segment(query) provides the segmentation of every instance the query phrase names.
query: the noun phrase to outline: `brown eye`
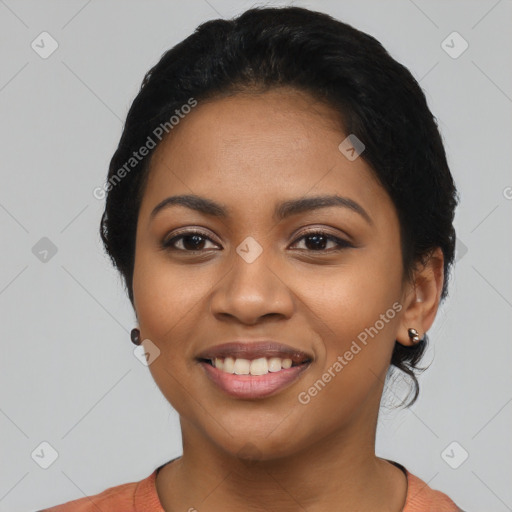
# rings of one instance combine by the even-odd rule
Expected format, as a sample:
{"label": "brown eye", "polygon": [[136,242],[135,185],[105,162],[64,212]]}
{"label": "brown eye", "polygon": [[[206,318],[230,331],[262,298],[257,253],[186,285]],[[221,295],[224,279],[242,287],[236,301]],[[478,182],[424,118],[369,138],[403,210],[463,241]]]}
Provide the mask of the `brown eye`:
{"label": "brown eye", "polygon": [[[161,243],[162,248],[170,251],[193,252],[200,252],[212,249],[212,247],[207,247],[208,242],[217,246],[205,233],[198,231],[187,231],[179,234]],[[295,246],[299,241],[304,240],[305,248],[300,250],[316,252],[331,252],[354,246],[348,242],[332,235],[324,231],[318,230],[305,233],[294,242]],[[334,244],[334,247],[328,247],[329,243]]]}
{"label": "brown eye", "polygon": [[[314,252],[329,252],[341,250],[348,247],[353,247],[353,245],[342,239],[333,236],[324,231],[319,230],[306,233],[297,239],[294,245],[299,241],[303,239],[305,240],[305,250],[310,250]],[[329,249],[325,246],[330,242],[334,244],[334,248]]]}
{"label": "brown eye", "polygon": [[[203,233],[198,231],[187,231],[162,242],[162,248],[169,250],[182,251],[186,252],[201,251],[210,248],[204,246],[209,242],[213,243],[210,238]],[[181,247],[176,246],[181,243]]]}

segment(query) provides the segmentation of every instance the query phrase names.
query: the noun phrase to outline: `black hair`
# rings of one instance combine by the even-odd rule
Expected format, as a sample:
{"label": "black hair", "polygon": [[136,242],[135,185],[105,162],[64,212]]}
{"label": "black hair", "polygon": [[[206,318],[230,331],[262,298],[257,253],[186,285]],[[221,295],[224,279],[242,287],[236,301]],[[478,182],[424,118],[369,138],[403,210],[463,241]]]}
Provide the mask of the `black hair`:
{"label": "black hair", "polygon": [[[110,163],[106,188],[106,207],[101,219],[100,233],[105,249],[122,276],[130,301],[134,305],[132,285],[137,219],[150,167],[154,147],[142,158],[133,154],[164,132],[172,134],[172,117],[180,113],[185,105],[246,90],[260,92],[283,86],[292,87],[328,104],[338,114],[347,134],[354,134],[366,147],[361,155],[392,200],[399,216],[404,277],[410,280],[418,263],[425,263],[436,248],[441,247],[444,257],[444,279],[441,301],[446,298],[451,265],[454,260],[456,238],[452,220],[459,197],[450,172],[436,119],[429,110],[424,93],[408,69],[393,59],[375,38],[326,14],[298,7],[254,7],[230,20],[218,19],[203,23],[188,37],[164,53],[158,62],[145,75],[138,93],[129,110],[119,143]],[[428,340],[426,333],[419,344],[406,347],[396,341],[390,364],[408,375],[413,381],[415,392],[410,405],[416,401],[419,391],[415,371],[426,348]]]}

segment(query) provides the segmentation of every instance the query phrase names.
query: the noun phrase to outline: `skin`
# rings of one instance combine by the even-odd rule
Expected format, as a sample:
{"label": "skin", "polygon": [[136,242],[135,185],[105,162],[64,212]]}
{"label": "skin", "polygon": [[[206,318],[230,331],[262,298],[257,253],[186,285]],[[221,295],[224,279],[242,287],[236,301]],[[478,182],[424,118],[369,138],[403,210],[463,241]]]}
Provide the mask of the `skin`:
{"label": "skin", "polygon": [[[155,150],[138,220],[133,284],[134,302],[142,340],[150,339],[161,352],[148,368],[167,401],[180,413],[184,455],[158,472],[156,486],[162,505],[167,512],[194,508],[202,512],[246,510],[316,511],[401,511],[404,505],[408,486],[404,473],[374,453],[379,406],[395,340],[411,346],[407,328],[415,327],[421,338],[434,322],[443,283],[443,255],[438,248],[426,266],[417,269],[413,282],[403,280],[398,217],[394,205],[362,157],[350,162],[337,147],[346,137],[331,108],[302,92],[285,88],[259,94],[241,94],[199,103]],[[236,339],[255,339],[265,336],[313,354],[315,360],[296,382],[276,395],[262,399],[244,400],[230,397],[212,384],[195,358],[204,349]],[[358,334],[374,324],[397,300],[403,307],[306,406],[298,401],[298,394],[309,389],[348,350]],[[285,200],[335,193],[358,202],[372,219],[372,225],[350,208],[330,207],[300,213],[278,222],[272,217],[275,204]],[[229,215],[222,220],[176,204],[149,218],[153,208],[165,198],[180,194],[197,194],[228,207]],[[196,228],[209,238],[201,239],[195,254],[190,239],[175,242],[175,250],[161,248],[159,244],[185,228]],[[235,250],[250,235],[264,250],[256,260],[248,264]],[[318,228],[353,245],[336,251],[336,243],[321,238],[320,249],[304,232]]]}

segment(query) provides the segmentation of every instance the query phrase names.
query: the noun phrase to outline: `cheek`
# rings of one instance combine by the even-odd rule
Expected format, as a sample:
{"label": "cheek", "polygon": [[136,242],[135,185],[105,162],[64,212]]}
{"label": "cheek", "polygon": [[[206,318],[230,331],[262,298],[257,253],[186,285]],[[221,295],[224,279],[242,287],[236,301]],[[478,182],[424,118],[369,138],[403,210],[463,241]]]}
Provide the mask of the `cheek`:
{"label": "cheek", "polygon": [[332,281],[330,289],[325,286],[325,293],[317,297],[315,315],[321,318],[324,326],[322,330],[322,347],[319,351],[316,371],[305,381],[298,399],[308,417],[325,417],[321,430],[326,435],[343,425],[347,425],[360,409],[367,408],[369,401],[374,401],[377,408],[380,399],[394,344],[394,337],[400,305],[395,298],[400,296],[392,291],[396,284],[388,286],[377,286],[373,276],[368,273],[360,273],[355,272]]}
{"label": "cheek", "polygon": [[377,259],[372,253],[383,253],[375,249],[365,248],[353,253],[343,266],[320,269],[309,275],[303,272],[296,281],[302,292],[304,299],[323,322],[327,336],[336,340],[334,344],[342,349],[348,343],[377,322],[377,329],[388,334],[396,321],[396,310],[391,307],[400,298],[401,288],[401,273],[399,263],[392,257]]}
{"label": "cheek", "polygon": [[175,335],[174,330],[179,330],[182,325],[187,324],[201,306],[202,302],[211,286],[209,272],[205,266],[202,270],[197,266],[179,265],[170,261],[165,253],[145,251],[142,250],[136,259],[134,270],[133,288],[137,313],[141,328],[145,328],[147,338],[151,333],[157,342],[164,343],[172,340]]}
{"label": "cheek", "polygon": [[339,279],[329,294],[323,298],[322,314],[337,340],[335,344],[341,350],[353,340],[359,339],[363,343],[367,336],[378,337],[384,340],[393,330],[396,320],[398,307],[393,305],[399,297],[400,284],[382,276],[373,276],[370,271],[359,274],[355,273]]}
{"label": "cheek", "polygon": [[165,253],[156,253],[148,250],[139,252],[134,269],[133,287],[138,319],[142,336],[151,340],[161,351],[149,368],[155,381],[170,403],[183,413],[188,406],[184,399],[183,385],[190,386],[190,373],[196,370],[195,351],[197,347],[198,328],[207,316],[207,299],[216,280],[209,266],[179,265],[169,260]]}
{"label": "cheek", "polygon": [[190,400],[190,390],[189,373],[194,362],[189,341],[194,332],[193,327],[196,323],[204,305],[202,301],[211,285],[206,276],[199,277],[197,272],[172,264],[166,259],[165,254],[141,250],[136,259],[133,280],[133,289],[139,325],[143,338],[148,339],[158,347],[160,353],[149,366],[150,373],[158,387],[169,403],[185,418],[193,415],[194,408]]}
{"label": "cheek", "polygon": [[[387,370],[395,343],[395,337],[401,305],[398,301],[401,289],[401,274],[400,259],[396,260],[396,255],[384,256],[384,250],[375,249],[355,251],[353,257],[344,268],[326,269],[309,281],[302,276],[301,280],[305,296],[312,312],[311,319],[318,319],[318,329],[321,334],[321,345],[318,360],[320,379],[325,373],[325,380],[329,381],[330,394],[342,396],[350,389],[352,398],[361,401],[378,379],[384,375]],[[312,377],[311,382],[317,381],[319,374]]]}

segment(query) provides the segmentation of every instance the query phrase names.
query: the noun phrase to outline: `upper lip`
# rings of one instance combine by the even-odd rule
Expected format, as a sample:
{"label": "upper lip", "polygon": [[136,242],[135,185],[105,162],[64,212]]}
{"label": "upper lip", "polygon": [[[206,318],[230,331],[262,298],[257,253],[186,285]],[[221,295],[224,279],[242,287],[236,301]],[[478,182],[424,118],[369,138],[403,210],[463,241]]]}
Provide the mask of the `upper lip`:
{"label": "upper lip", "polygon": [[308,353],[285,344],[280,343],[270,340],[263,340],[261,341],[234,341],[210,347],[198,354],[197,359],[204,359],[209,360],[217,358],[221,358],[230,357],[247,359],[251,360],[263,357],[269,357],[290,358],[294,364],[299,364],[310,361],[314,358]]}

